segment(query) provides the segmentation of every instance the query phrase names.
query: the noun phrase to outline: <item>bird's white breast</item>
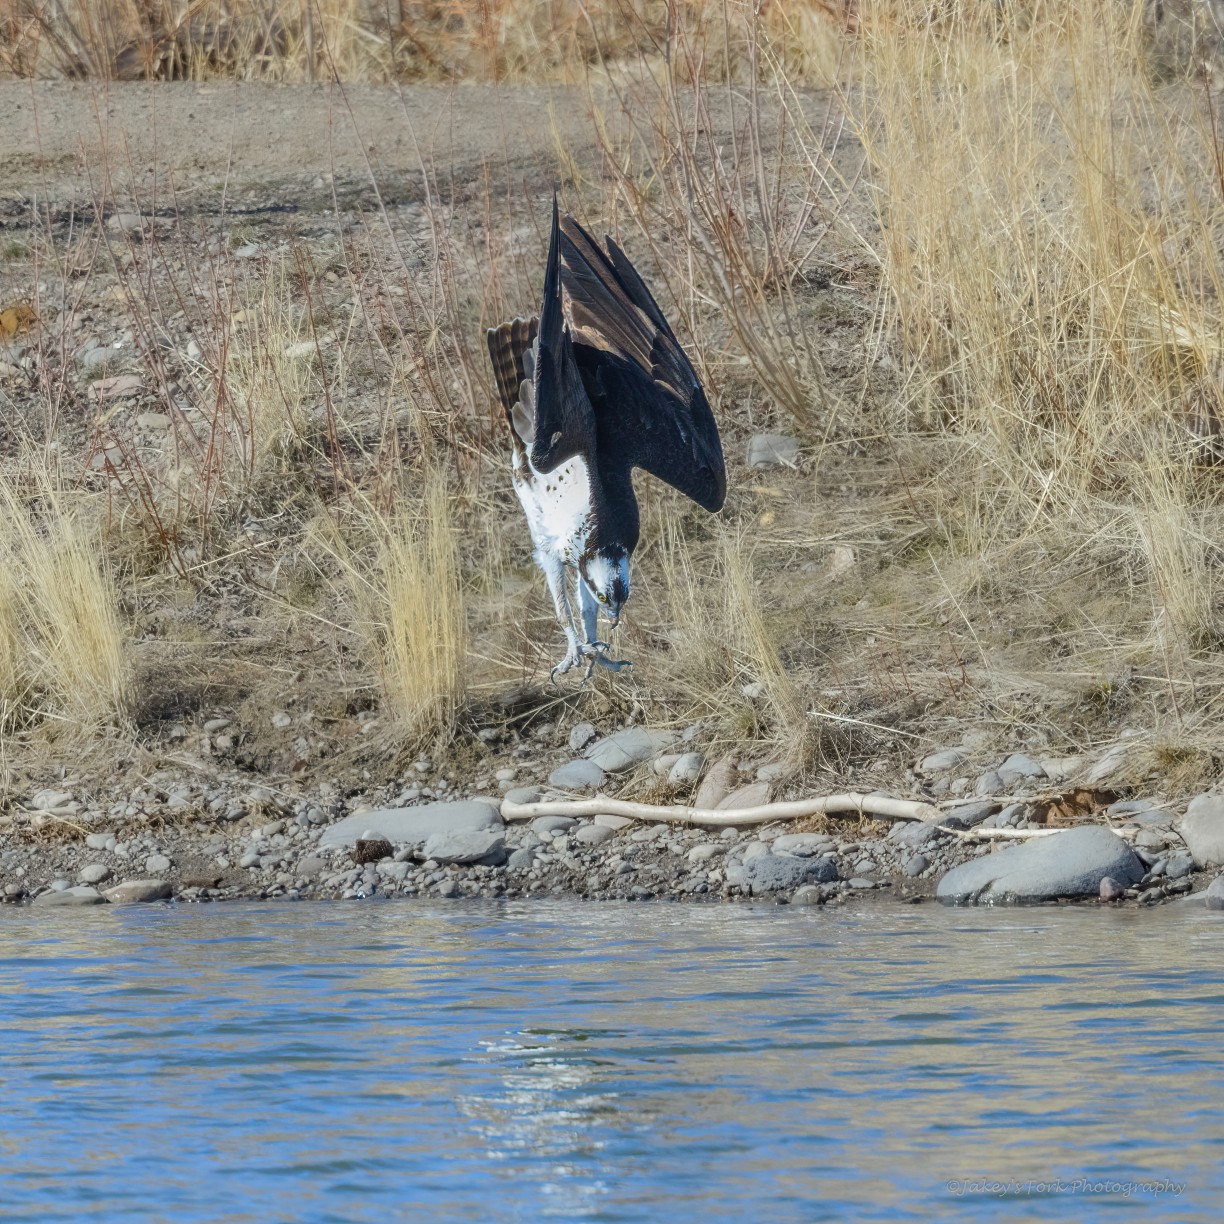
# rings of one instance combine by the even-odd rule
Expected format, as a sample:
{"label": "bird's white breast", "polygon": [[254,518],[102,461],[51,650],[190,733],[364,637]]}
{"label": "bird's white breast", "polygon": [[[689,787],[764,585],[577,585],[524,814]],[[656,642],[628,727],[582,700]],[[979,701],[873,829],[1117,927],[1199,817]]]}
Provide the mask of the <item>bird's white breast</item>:
{"label": "bird's white breast", "polygon": [[568,562],[575,563],[584,546],[591,521],[591,491],[588,466],[581,457],[576,456],[545,475],[537,472],[526,457],[516,453],[514,463],[514,485],[524,510],[535,547],[552,555],[562,555]]}

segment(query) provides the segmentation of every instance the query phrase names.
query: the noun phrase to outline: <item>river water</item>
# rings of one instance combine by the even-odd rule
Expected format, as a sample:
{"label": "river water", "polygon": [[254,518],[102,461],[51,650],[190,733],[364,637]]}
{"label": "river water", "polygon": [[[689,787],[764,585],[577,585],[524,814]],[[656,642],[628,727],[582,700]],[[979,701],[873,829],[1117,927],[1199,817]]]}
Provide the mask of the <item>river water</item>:
{"label": "river water", "polygon": [[386,1221],[419,1217],[448,1221],[674,1221],[691,1217],[757,1221],[1097,1219],[1139,1215],[1182,1221],[1218,1219],[1224,1198],[1224,917],[1178,906],[1147,912],[1081,908],[968,910],[878,904],[832,910],[648,904],[355,902],[0,911],[0,1219],[51,1221]]}

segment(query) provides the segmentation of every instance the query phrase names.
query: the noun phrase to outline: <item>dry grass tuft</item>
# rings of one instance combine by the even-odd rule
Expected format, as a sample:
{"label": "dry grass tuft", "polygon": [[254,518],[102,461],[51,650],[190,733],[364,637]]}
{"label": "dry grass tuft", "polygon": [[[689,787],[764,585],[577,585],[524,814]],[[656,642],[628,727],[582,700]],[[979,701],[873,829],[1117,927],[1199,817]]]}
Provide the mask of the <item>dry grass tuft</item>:
{"label": "dry grass tuft", "polygon": [[32,495],[17,489],[9,479],[0,480],[0,509],[6,518],[6,531],[0,535],[0,718],[6,728],[44,718],[71,732],[94,735],[124,723],[131,699],[129,666],[113,577],[84,503],[73,503],[44,476],[35,480]]}
{"label": "dry grass tuft", "polygon": [[366,542],[364,549],[351,546],[333,532],[331,545],[357,616],[357,627],[368,662],[379,677],[383,711],[403,742],[417,745],[429,739],[445,742],[453,733],[465,690],[465,667],[468,636],[467,611],[459,564],[459,545],[445,479],[436,471],[427,474],[419,499],[386,518],[367,505],[360,513],[360,531]]}

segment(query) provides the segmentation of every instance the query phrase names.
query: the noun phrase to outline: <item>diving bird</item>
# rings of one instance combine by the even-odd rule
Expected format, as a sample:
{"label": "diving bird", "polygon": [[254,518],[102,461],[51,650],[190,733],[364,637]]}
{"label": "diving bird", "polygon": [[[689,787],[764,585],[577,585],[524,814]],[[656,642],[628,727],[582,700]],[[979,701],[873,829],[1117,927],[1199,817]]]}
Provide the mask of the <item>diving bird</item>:
{"label": "diving bird", "polygon": [[[725,467],[716,421],[695,372],[654,299],[626,255],[609,236],[601,247],[571,215],[560,216],[554,193],[551,234],[540,316],[515,319],[487,331],[488,347],[511,436],[513,483],[527,519],[536,561],[546,579],[567,645],[566,656],[552,668],[553,680],[585,659],[587,679],[597,664],[617,672],[628,663],[610,657],[608,643],[597,637],[600,612],[615,629],[630,593],[630,560],[639,538],[639,513],[631,473],[638,467],[668,483],[712,513],[723,507],[726,489]],[[571,574],[583,632],[577,630],[566,577]]]}

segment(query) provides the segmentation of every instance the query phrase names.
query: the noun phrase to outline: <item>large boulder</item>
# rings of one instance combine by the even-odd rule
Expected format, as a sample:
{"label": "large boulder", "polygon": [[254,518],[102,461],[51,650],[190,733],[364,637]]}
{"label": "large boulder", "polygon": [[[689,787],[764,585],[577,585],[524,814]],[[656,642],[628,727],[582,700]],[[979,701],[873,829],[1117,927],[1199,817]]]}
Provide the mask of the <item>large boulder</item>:
{"label": "large boulder", "polygon": [[1045,837],[1036,838],[1004,850],[982,856],[949,871],[938,883],[937,897],[948,904],[987,903],[1032,903],[1064,897],[1099,896],[1102,878],[1109,877],[1126,886],[1137,884],[1147,869],[1127,844],[1109,829],[1097,826],[1072,829]]}
{"label": "large boulder", "polygon": [[433,802],[416,807],[378,809],[356,813],[326,828],[319,840],[320,848],[350,848],[368,832],[376,838],[383,838],[395,845],[423,845],[433,834],[503,828],[500,812],[492,801],[480,800]]}
{"label": "large boulder", "polygon": [[1197,864],[1201,866],[1224,865],[1224,796],[1203,794],[1191,801],[1185,814],[1175,825]]}

